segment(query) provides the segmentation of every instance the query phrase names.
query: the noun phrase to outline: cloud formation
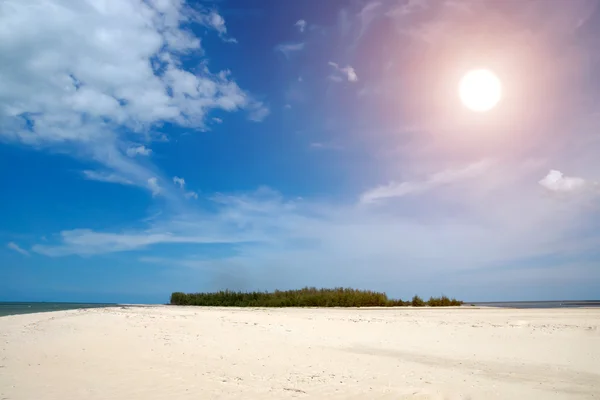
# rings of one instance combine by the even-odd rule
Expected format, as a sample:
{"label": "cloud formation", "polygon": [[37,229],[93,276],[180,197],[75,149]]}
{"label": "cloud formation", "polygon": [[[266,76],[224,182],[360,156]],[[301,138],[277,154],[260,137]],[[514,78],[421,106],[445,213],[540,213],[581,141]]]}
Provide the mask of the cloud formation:
{"label": "cloud formation", "polygon": [[227,36],[227,30],[224,18],[215,11],[214,10],[207,13],[196,13],[194,14],[196,21],[208,27],[213,29],[219,33],[221,38],[226,42],[233,43],[237,43],[236,39]]}
{"label": "cloud formation", "polygon": [[572,192],[580,190],[591,184],[580,177],[570,177],[566,176],[561,172],[557,170],[550,170],[548,174],[538,183],[550,191],[561,192]]}
{"label": "cloud formation", "polygon": [[162,193],[163,190],[158,183],[158,181],[156,177],[152,177],[147,180],[147,183],[148,187],[152,193],[153,197],[158,195]]}
{"label": "cloud formation", "polygon": [[96,232],[86,229],[77,229],[79,230],[64,231],[60,233],[61,245],[55,246],[43,244],[39,244],[32,247],[33,251],[47,256],[56,257],[74,254],[81,255],[91,255],[134,250],[144,248],[154,244],[165,243],[194,243],[198,244],[223,243],[229,243],[237,241],[232,237],[219,237],[218,235],[202,236],[182,236],[173,234],[166,232],[155,232],[151,231],[139,232],[132,232],[110,233]]}
{"label": "cloud formation", "polygon": [[307,25],[307,23],[305,20],[301,19],[294,24],[294,27],[295,25],[302,34],[304,32]]}
{"label": "cloud formation", "polygon": [[268,108],[239,87],[227,70],[212,72],[204,65],[189,71],[180,60],[184,56],[204,54],[200,40],[189,27],[198,24],[226,39],[227,31],[224,19],[214,10],[195,9],[183,1],[151,1],[125,0],[101,2],[86,0],[71,3],[58,0],[33,0],[26,2],[1,2],[0,7],[0,51],[8,61],[0,64],[0,74],[6,83],[0,86],[0,139],[19,142],[41,148],[59,149],[103,165],[106,172],[83,172],[87,178],[107,182],[134,184],[146,188],[156,172],[132,159],[130,155],[148,155],[150,150],[142,146],[131,150],[124,144],[141,135],[150,140],[165,136],[152,130],[166,122],[191,129],[205,129],[208,114],[214,110],[229,112],[247,110],[250,120],[259,121],[268,116]]}
{"label": "cloud formation", "polygon": [[482,175],[488,170],[492,163],[488,160],[484,160],[459,169],[449,169],[435,173],[424,180],[416,181],[392,182],[386,185],[376,187],[367,191],[360,196],[360,203],[372,203],[384,199],[419,194],[443,185],[447,185],[456,182],[476,177]]}
{"label": "cloud formation", "polygon": [[185,182],[184,178],[181,178],[176,176],[174,177],[173,178],[173,182],[177,185],[182,189],[185,187]]}
{"label": "cloud formation", "polygon": [[141,146],[131,147],[126,150],[126,154],[130,157],[134,157],[138,155],[144,156],[148,156],[152,154],[152,150],[142,145]]}
{"label": "cloud formation", "polygon": [[344,67],[340,67],[337,63],[329,61],[328,64],[335,69],[338,74],[336,75],[331,75],[329,78],[337,82],[341,82],[342,80],[340,74],[346,79],[350,82],[358,82],[358,77],[353,67],[349,66]]}
{"label": "cloud formation", "polygon": [[85,179],[97,181],[101,182],[114,183],[126,185],[134,185],[134,182],[124,177],[112,172],[103,171],[83,170],[82,173]]}
{"label": "cloud formation", "polygon": [[30,255],[29,252],[20,247],[19,245],[14,242],[11,242],[7,243],[7,248],[8,248],[21,254],[25,256],[29,256]]}
{"label": "cloud formation", "polygon": [[296,53],[301,51],[305,48],[305,44],[304,42],[300,42],[298,43],[294,43],[280,44],[275,47],[275,50],[281,52],[286,58],[290,58],[290,56],[294,53]]}

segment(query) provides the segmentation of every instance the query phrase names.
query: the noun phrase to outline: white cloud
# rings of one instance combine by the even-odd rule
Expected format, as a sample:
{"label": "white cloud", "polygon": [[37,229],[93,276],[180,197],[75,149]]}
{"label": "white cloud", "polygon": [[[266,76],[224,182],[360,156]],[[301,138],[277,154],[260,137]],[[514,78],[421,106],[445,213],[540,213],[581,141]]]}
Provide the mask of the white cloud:
{"label": "white cloud", "polygon": [[174,177],[173,178],[173,182],[177,185],[182,189],[183,189],[185,185],[185,181],[184,178],[181,178],[176,176]]}
{"label": "white cloud", "polygon": [[[222,40],[229,43],[237,43],[237,39],[227,36],[227,29],[224,18],[214,10],[207,12],[198,12],[194,10],[190,14],[190,20],[194,22],[199,23],[218,32]],[[180,2],[182,0],[176,0],[176,2]],[[164,2],[163,0],[158,1]],[[167,1],[168,4],[170,1]]]}
{"label": "white cloud", "polygon": [[208,15],[204,15],[199,19],[208,26],[211,27],[221,34],[226,34],[227,32],[224,19],[216,12],[212,11]]}
{"label": "white cloud", "polygon": [[145,156],[149,156],[152,152],[152,150],[142,145],[141,146],[131,147],[126,150],[126,154],[130,157],[134,157],[138,155]]}
{"label": "white cloud", "polygon": [[[349,66],[344,67],[340,67],[337,63],[331,61],[327,63],[332,67],[339,73],[343,75],[348,81],[353,82],[358,82],[358,77],[353,67]],[[341,82],[342,80],[340,76],[336,75],[333,75],[329,78],[337,82]]]}
{"label": "white cloud", "polygon": [[[180,177],[175,176],[173,179],[174,184],[180,188],[182,190],[184,190],[186,185],[185,179]],[[195,198],[193,199],[198,199],[198,195],[196,192],[192,191],[188,191],[184,192],[184,196],[186,199]]]}
{"label": "white cloud", "polygon": [[160,243],[234,243],[239,240],[234,237],[230,237],[214,235],[177,235],[165,232],[144,231],[132,232],[110,233],[96,232],[86,229],[64,231],[60,233],[61,244],[56,246],[48,245],[36,245],[32,247],[32,251],[49,256],[62,256],[74,254],[83,255],[90,255],[133,250]]}
{"label": "white cloud", "polygon": [[249,109],[248,118],[250,120],[256,122],[260,122],[264,120],[270,113],[270,109],[266,107],[261,104],[257,104],[256,106]]}
{"label": "white cloud", "polygon": [[302,34],[304,32],[307,25],[307,23],[305,20],[301,19],[294,24],[299,30]]}
{"label": "white cloud", "polygon": [[401,197],[408,195],[422,193],[440,186],[467,179],[479,176],[486,172],[491,165],[491,161],[482,161],[468,165],[460,169],[449,169],[430,175],[427,179],[420,181],[406,181],[398,183],[394,182],[368,190],[360,196],[361,203],[372,203],[376,201],[388,198]]}
{"label": "white cloud", "polygon": [[13,242],[9,242],[6,247],[17,252],[23,255],[28,256],[30,255],[29,252],[20,247],[19,245]]}
{"label": "white cloud", "polygon": [[380,13],[379,9],[382,7],[382,3],[377,1],[373,1],[365,5],[357,15],[360,24],[360,28],[357,36],[354,43],[356,44],[363,36],[368,30],[373,21],[378,17]]}
{"label": "white cloud", "polygon": [[197,200],[198,198],[198,194],[196,192],[192,191],[189,191],[185,193],[185,197],[189,199],[189,198],[193,198]]}
{"label": "white cloud", "polygon": [[589,183],[582,178],[576,177],[570,177],[566,176],[561,172],[557,170],[550,170],[548,174],[543,179],[539,181],[539,184],[549,190],[557,192],[571,192],[575,191],[580,190],[587,186]]}
{"label": "white cloud", "polygon": [[346,75],[349,82],[354,82],[358,81],[358,77],[353,67],[349,66],[341,68],[340,67],[340,71]]}
{"label": "white cloud", "polygon": [[84,170],[82,173],[85,179],[97,181],[110,183],[114,183],[126,185],[133,185],[134,183],[130,180],[124,177],[117,174],[105,171]]}
{"label": "white cloud", "polygon": [[292,53],[297,52],[303,50],[305,46],[305,42],[299,42],[301,43],[296,43],[280,44],[275,47],[275,50],[280,52],[284,54],[288,59]]}
{"label": "white cloud", "polygon": [[[148,180],[157,174],[147,166],[128,159],[127,145],[133,135],[144,135],[146,139],[157,139],[164,134],[153,132],[166,122],[194,129],[204,129],[211,110],[234,111],[247,110],[251,120],[260,120],[268,114],[268,108],[238,86],[228,71],[212,72],[205,66],[188,70],[180,58],[185,55],[203,55],[201,41],[189,27],[199,23],[223,37],[227,32],[224,19],[216,12],[194,9],[182,0],[106,0],[101,2],[90,0],[71,2],[59,0],[31,0],[26,2],[8,1],[0,2],[0,52],[6,61],[0,64],[0,139],[33,145],[39,148],[56,148],[102,164],[109,170],[103,177],[89,173],[88,178],[110,182],[132,182],[140,187],[147,187]],[[106,178],[110,173],[121,178]]]}
{"label": "white cloud", "polygon": [[158,195],[162,193],[162,189],[158,183],[158,181],[156,177],[152,177],[147,180],[147,184],[149,189],[151,190],[153,197]]}
{"label": "white cloud", "polygon": [[213,122],[214,122],[218,124],[220,124],[224,121],[222,119],[217,117],[214,117],[212,118]]}

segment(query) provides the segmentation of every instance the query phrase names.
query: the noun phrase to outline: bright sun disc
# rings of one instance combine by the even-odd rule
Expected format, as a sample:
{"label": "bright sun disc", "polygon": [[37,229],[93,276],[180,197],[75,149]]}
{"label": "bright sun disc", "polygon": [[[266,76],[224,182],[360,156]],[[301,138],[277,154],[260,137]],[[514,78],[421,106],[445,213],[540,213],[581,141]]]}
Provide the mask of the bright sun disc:
{"label": "bright sun disc", "polygon": [[501,82],[493,72],[485,69],[473,70],[464,75],[459,84],[459,95],[462,102],[466,107],[473,111],[482,112],[490,110],[498,103],[501,98],[502,92]]}

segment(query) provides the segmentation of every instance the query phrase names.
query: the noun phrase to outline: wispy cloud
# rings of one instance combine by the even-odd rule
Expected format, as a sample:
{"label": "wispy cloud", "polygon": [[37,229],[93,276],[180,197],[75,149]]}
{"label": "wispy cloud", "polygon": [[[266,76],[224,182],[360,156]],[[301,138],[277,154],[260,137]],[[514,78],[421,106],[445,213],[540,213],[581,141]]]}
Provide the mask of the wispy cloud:
{"label": "wispy cloud", "polygon": [[301,19],[294,24],[302,34],[305,30],[307,25],[307,23],[305,20]]}
{"label": "wispy cloud", "polygon": [[30,255],[29,252],[20,247],[19,245],[14,242],[9,242],[6,247],[17,252],[23,255],[28,256]]}
{"label": "wispy cloud", "polygon": [[305,44],[304,42],[300,42],[298,43],[294,43],[280,44],[275,47],[275,50],[280,52],[285,55],[286,58],[290,58],[290,56],[294,53],[296,53],[301,51],[305,48]]}
{"label": "wispy cloud", "polygon": [[270,113],[270,112],[269,108],[261,104],[257,104],[256,106],[249,109],[248,118],[250,120],[254,122],[260,122],[264,120]]}
{"label": "wispy cloud", "polygon": [[148,187],[152,193],[153,197],[158,195],[162,193],[163,189],[161,187],[158,183],[158,181],[156,177],[152,177],[147,180],[147,183]]}
{"label": "wispy cloud", "polygon": [[134,157],[138,155],[144,156],[148,156],[151,155],[152,151],[151,149],[144,146],[144,145],[140,145],[142,146],[131,147],[126,150],[126,154],[130,157]]}
{"label": "wispy cloud", "polygon": [[[353,67],[352,66],[340,67],[337,63],[329,61],[328,64],[335,69],[337,73],[342,75],[346,79],[350,82],[358,82],[358,77]],[[341,76],[337,75],[331,75],[329,78],[337,82],[341,82],[342,80]]]}
{"label": "wispy cloud", "polygon": [[83,170],[82,173],[85,179],[97,181],[110,183],[114,183],[126,185],[134,185],[134,182],[122,176],[111,172],[103,171]]}
{"label": "wispy cloud", "polygon": [[369,28],[371,24],[380,14],[380,10],[382,3],[378,1],[373,1],[366,4],[360,11],[357,15],[360,25],[357,37],[355,43],[359,41],[362,38]]}
{"label": "wispy cloud", "polygon": [[177,185],[182,189],[185,187],[185,182],[184,178],[181,178],[176,176],[174,177],[173,178],[173,182]]}
{"label": "wispy cloud", "polygon": [[175,176],[173,179],[174,184],[180,188],[184,193],[184,197],[187,199],[198,199],[198,195],[197,193],[193,191],[184,191],[185,190],[186,183],[184,178],[179,177]]}
{"label": "wispy cloud", "polygon": [[435,173],[424,180],[416,181],[392,182],[386,185],[376,187],[367,191],[360,196],[361,203],[372,203],[379,200],[422,193],[440,186],[449,184],[478,176],[484,173],[491,166],[491,161],[485,160],[467,166],[459,169],[449,169]]}
{"label": "wispy cloud", "polygon": [[127,251],[148,247],[154,244],[165,243],[194,243],[198,244],[225,243],[234,243],[240,240],[239,238],[214,235],[178,235],[165,232],[159,232],[147,231],[112,233],[95,232],[87,229],[80,229],[78,230],[64,231],[60,233],[61,244],[56,246],[39,244],[32,247],[32,250],[38,253],[52,257],[76,254],[81,255],[88,255]]}
{"label": "wispy cloud", "polygon": [[198,198],[198,194],[196,192],[192,191],[189,191],[185,193],[185,197],[189,199],[192,198],[197,200]]}
{"label": "wispy cloud", "polygon": [[219,14],[215,11],[211,11],[210,13],[206,14],[195,14],[196,20],[200,23],[217,31],[225,42],[233,43],[237,43],[236,39],[227,36],[227,30],[224,18]]}

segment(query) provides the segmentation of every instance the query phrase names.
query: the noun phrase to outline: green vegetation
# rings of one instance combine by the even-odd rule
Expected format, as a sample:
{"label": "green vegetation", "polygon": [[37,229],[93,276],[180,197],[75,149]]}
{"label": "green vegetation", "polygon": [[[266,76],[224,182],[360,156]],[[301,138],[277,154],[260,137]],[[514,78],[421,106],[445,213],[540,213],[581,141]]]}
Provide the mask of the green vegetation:
{"label": "green vegetation", "polygon": [[415,295],[412,300],[410,304],[414,307],[420,307],[425,306],[425,302],[419,296]]}
{"label": "green vegetation", "polygon": [[180,292],[173,292],[169,304],[177,305],[214,306],[225,307],[229,306],[238,307],[378,307],[413,306],[417,307],[426,306],[459,306],[463,302],[443,296],[438,298],[431,297],[429,301],[425,302],[418,296],[414,296],[412,301],[403,301],[399,299],[388,299],[386,293],[345,288],[326,289],[305,288],[298,290],[267,292],[245,292],[223,291],[212,293],[194,293],[188,294]]}

